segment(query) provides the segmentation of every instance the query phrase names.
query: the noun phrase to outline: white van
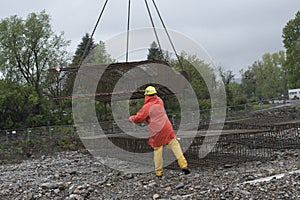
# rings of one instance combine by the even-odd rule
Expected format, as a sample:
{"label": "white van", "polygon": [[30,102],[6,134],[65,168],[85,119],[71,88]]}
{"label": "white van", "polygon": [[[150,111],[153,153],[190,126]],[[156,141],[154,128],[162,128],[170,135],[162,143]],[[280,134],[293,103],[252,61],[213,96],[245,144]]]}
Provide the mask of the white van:
{"label": "white van", "polygon": [[299,101],[300,97],[300,88],[298,89],[294,89],[288,90],[289,98],[289,100],[294,100],[298,99]]}

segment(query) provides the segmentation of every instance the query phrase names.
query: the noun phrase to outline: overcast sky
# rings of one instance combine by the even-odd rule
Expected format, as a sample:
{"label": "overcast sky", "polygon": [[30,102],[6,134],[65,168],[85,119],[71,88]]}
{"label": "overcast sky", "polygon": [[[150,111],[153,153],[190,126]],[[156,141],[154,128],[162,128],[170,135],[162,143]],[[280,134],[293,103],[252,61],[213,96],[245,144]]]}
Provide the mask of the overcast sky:
{"label": "overcast sky", "polygon": [[[282,42],[282,30],[288,21],[294,18],[297,11],[300,10],[300,0],[183,0],[155,0],[167,28],[173,30],[177,31],[191,38],[203,46],[214,60],[216,64],[228,70],[234,71],[237,77],[239,69],[245,69],[256,61],[261,59],[261,56],[265,53],[273,53],[284,49]],[[69,51],[74,52],[85,33],[91,33],[105,0],[27,0],[23,1],[19,0],[1,0],[0,15],[0,19],[13,15],[17,15],[25,18],[30,12],[39,12],[44,10],[51,16],[53,29],[58,33],[62,31],[65,33],[65,38],[72,41]],[[109,0],[106,8],[94,38],[95,42],[102,40],[104,41],[115,35],[126,31],[127,23],[127,6],[128,0]],[[143,0],[131,0],[132,4],[131,23],[131,29],[139,28],[151,27],[150,21]],[[157,17],[154,17],[157,26],[161,27]],[[151,8],[153,16],[155,16],[154,9]],[[151,6],[151,0],[148,1]],[[144,44],[147,46],[151,44]]]}

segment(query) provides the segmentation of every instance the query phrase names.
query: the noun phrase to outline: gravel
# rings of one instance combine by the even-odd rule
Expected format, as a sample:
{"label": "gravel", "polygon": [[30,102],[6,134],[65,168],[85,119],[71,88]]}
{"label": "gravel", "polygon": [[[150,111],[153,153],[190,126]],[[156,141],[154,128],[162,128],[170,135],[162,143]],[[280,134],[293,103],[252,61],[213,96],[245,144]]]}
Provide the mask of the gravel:
{"label": "gravel", "polygon": [[[265,162],[257,161],[239,164],[225,165],[215,165],[210,167],[192,168],[192,173],[188,175],[183,175],[180,170],[168,169],[164,169],[164,176],[161,178],[156,178],[154,172],[148,173],[125,173],[111,169],[87,153],[80,151],[62,152],[33,159],[14,164],[8,164],[0,165],[1,176],[0,181],[0,199],[42,199],[65,200],[104,199],[146,199],[153,200],[210,199],[300,199],[300,174],[296,170],[300,170],[300,149],[276,152],[276,156],[273,160]],[[275,175],[277,174],[283,174],[282,178],[274,178],[268,181],[256,182],[250,182],[248,181]],[[134,164],[127,164],[127,167],[134,167]],[[296,171],[296,173],[288,173],[292,171]]]}

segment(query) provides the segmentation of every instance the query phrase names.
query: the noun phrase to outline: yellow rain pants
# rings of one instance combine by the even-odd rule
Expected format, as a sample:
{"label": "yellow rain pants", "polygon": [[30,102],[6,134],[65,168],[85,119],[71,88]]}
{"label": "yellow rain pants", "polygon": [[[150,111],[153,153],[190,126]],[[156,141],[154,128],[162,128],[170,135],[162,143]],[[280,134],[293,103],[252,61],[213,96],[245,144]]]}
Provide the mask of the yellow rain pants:
{"label": "yellow rain pants", "polygon": [[[168,149],[171,149],[175,156],[178,162],[179,167],[182,169],[182,168],[186,168],[188,165],[186,160],[182,152],[181,147],[179,143],[176,138],[174,138],[166,145]],[[154,161],[156,176],[162,176],[163,172],[163,146],[158,146],[160,147],[154,147]]]}

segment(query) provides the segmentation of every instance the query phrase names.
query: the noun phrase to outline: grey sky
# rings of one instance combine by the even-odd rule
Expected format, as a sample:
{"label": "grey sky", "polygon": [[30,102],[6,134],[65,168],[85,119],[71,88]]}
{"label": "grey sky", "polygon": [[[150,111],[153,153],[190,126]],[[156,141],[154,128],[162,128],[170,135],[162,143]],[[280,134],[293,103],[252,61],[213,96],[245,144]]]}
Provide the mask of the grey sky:
{"label": "grey sky", "polygon": [[[157,5],[168,29],[177,31],[191,38],[196,41],[204,47],[217,64],[228,70],[232,70],[238,75],[239,69],[245,69],[254,62],[260,59],[264,53],[273,53],[283,49],[282,38],[282,29],[290,19],[293,19],[300,6],[299,0],[184,0],[155,0]],[[50,0],[46,1],[30,0],[23,1],[17,0],[11,0],[7,1],[1,0],[0,19],[13,15],[17,15],[25,18],[30,12],[39,12],[44,9],[52,18],[51,24],[56,32],[65,31],[65,38],[72,41],[70,51],[74,52],[82,37],[86,32],[91,33],[105,0]],[[108,4],[94,38],[96,43],[100,40],[106,40],[113,36],[126,31],[127,0],[109,0]],[[131,0],[132,4],[131,28],[142,28],[151,26],[143,0]],[[161,27],[157,17],[155,17],[156,25]],[[153,9],[152,14],[156,16]],[[146,47],[151,44],[145,44]]]}

